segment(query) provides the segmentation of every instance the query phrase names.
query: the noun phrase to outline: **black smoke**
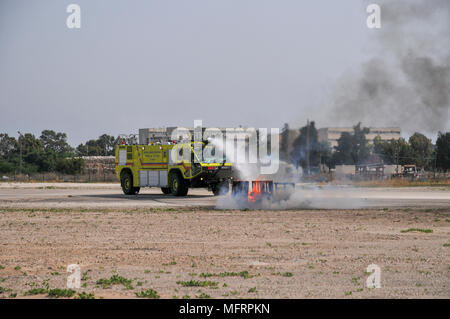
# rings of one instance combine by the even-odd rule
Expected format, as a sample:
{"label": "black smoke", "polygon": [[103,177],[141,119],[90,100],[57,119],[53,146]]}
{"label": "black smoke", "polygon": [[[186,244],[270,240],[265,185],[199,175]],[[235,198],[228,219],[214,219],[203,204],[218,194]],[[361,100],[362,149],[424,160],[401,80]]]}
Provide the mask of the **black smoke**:
{"label": "black smoke", "polygon": [[339,122],[347,125],[361,121],[366,125],[375,126],[399,126],[407,132],[420,131],[433,134],[440,130],[448,130],[450,102],[450,0],[397,0],[395,1],[379,1],[381,9],[381,29],[370,30],[374,43],[375,57],[362,65],[358,72],[344,77],[337,85],[332,104],[332,114]]}

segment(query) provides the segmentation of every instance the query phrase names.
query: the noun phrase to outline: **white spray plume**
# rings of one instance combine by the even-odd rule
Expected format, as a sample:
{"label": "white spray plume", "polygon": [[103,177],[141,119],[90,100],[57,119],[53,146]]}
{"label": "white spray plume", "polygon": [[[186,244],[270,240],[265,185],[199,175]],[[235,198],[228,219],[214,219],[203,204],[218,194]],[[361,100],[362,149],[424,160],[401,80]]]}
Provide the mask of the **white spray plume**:
{"label": "white spray plume", "polygon": [[[253,203],[247,201],[248,193],[233,196],[230,192],[224,196],[217,197],[216,208],[221,209],[241,209],[245,208],[256,209],[276,210],[289,209],[309,209],[313,208],[322,209],[347,209],[358,208],[364,205],[362,198],[347,196],[352,193],[339,186],[326,185],[322,186],[314,184],[301,184],[301,174],[293,165],[279,160],[279,168],[277,173],[268,175],[260,174],[260,168],[258,164],[242,161],[238,161],[236,156],[233,158],[227,157],[227,161],[232,163],[239,180],[248,182],[251,189],[251,182],[258,180],[270,180],[274,182],[274,195],[270,198],[263,198]],[[234,154],[241,152],[245,153],[245,149],[233,142],[224,143],[220,139],[214,138],[209,138],[210,142],[218,150],[220,154],[226,154],[226,150],[234,149]],[[262,162],[273,160],[269,157],[263,159]]]}

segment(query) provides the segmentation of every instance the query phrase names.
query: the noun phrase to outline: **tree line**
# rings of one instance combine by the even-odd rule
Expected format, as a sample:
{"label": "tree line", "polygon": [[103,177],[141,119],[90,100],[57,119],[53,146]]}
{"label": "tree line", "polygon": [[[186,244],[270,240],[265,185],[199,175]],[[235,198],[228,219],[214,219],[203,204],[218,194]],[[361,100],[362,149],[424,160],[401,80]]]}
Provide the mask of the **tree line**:
{"label": "tree line", "polygon": [[343,132],[337,141],[337,145],[333,149],[329,143],[319,141],[318,131],[313,121],[299,129],[299,134],[292,143],[289,139],[289,126],[285,124],[281,133],[280,152],[280,157],[298,167],[307,168],[313,168],[323,164],[331,168],[337,165],[358,165],[379,163],[386,164],[396,164],[400,165],[413,164],[426,170],[450,171],[450,132],[439,133],[435,144],[423,134],[417,132],[410,136],[407,141],[403,138],[387,140],[383,140],[379,135],[374,138],[373,143],[369,143],[365,136],[369,133],[369,128],[361,126],[360,122],[353,127],[353,132]]}
{"label": "tree line", "polygon": [[[374,138],[373,143],[368,143],[366,136],[369,132],[369,128],[361,127],[361,122],[353,127],[353,132],[343,132],[333,150],[327,142],[319,141],[318,132],[313,121],[299,129],[299,133],[292,143],[289,139],[289,126],[285,124],[281,133],[280,157],[298,167],[311,168],[324,164],[331,168],[341,164],[354,165],[373,163],[396,164],[402,165],[409,164],[414,164],[427,170],[433,170],[450,171],[450,132],[439,132],[435,145],[422,133],[414,133],[408,140],[402,139],[382,140],[379,136]],[[66,174],[79,174],[83,171],[85,164],[81,156],[105,156],[114,155],[115,147],[119,143],[119,138],[104,133],[96,139],[92,139],[73,148],[67,142],[67,133],[44,130],[38,138],[30,133],[20,134],[17,139],[5,133],[0,133],[0,173],[5,174],[17,173],[30,174],[40,172],[58,172]]]}
{"label": "tree line", "polygon": [[32,133],[19,134],[17,139],[5,133],[0,133],[0,173],[5,174],[17,173],[15,174],[30,174],[40,172],[57,172],[65,174],[79,174],[84,170],[85,163],[81,156],[101,156],[114,155],[115,146],[118,142],[118,138],[104,134],[95,139],[88,140],[85,144],[81,144],[74,148],[68,144],[66,133],[58,132],[51,130],[43,130],[38,138]]}

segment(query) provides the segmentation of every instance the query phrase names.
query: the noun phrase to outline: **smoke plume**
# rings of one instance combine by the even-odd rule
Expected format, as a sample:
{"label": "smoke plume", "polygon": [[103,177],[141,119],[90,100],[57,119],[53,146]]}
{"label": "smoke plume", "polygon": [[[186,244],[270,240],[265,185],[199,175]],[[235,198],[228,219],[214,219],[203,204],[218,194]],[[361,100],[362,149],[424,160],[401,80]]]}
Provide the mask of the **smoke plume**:
{"label": "smoke plume", "polygon": [[[223,139],[214,138],[210,138],[209,141],[215,148],[217,153],[223,154],[227,157],[227,161],[233,163],[234,176],[237,180],[249,182],[249,190],[241,190],[233,194],[231,191],[218,197],[216,203],[216,208],[221,209],[242,209],[246,208],[255,209],[275,210],[288,209],[331,208],[338,209],[362,207],[363,203],[361,198],[349,196],[345,191],[338,187],[329,185],[321,186],[311,184],[307,185],[299,185],[299,173],[294,166],[281,160],[278,165],[279,169],[275,174],[261,174],[259,163],[250,163],[246,161],[239,161],[232,157],[228,157],[227,151],[233,149],[233,154],[237,153],[239,146],[233,141],[228,141],[224,143]],[[248,191],[250,191],[252,186],[252,181],[260,181],[268,180],[274,182],[273,193],[269,198],[262,196],[255,202],[248,201]],[[241,149],[240,151],[247,154],[247,159],[257,154],[251,154],[251,148],[247,149]],[[272,161],[271,157],[263,160]]]}
{"label": "smoke plume", "polygon": [[417,131],[434,134],[439,130],[449,130],[450,90],[450,31],[450,0],[400,0],[379,2],[381,9],[381,28],[371,30],[375,37],[376,56],[363,65],[356,74],[347,75],[337,84],[332,103],[332,114],[342,123],[351,124],[359,121],[372,126],[399,126],[409,133]]}

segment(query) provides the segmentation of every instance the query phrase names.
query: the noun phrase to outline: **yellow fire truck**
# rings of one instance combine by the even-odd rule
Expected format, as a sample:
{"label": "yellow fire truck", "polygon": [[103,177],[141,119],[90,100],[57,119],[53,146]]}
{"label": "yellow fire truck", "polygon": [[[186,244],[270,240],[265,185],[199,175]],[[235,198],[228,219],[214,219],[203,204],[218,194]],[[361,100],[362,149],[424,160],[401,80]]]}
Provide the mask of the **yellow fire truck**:
{"label": "yellow fire truck", "polygon": [[[160,187],[164,194],[171,194],[175,196],[186,196],[189,188],[207,188],[217,195],[228,192],[230,180],[233,180],[232,164],[226,162],[224,158],[216,158],[214,146],[204,142],[186,142],[178,143],[172,142],[149,145],[129,145],[124,143],[116,147],[115,154],[115,170],[124,194],[129,195],[137,194],[141,187]],[[195,153],[194,149],[201,149],[203,156]],[[195,143],[201,143],[200,147],[194,147]]]}

